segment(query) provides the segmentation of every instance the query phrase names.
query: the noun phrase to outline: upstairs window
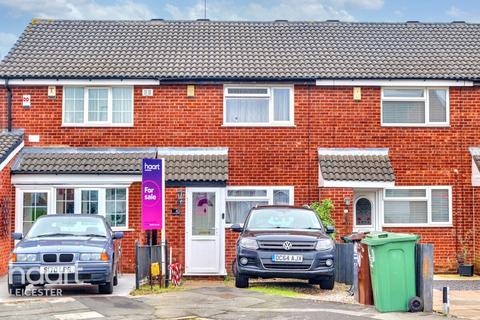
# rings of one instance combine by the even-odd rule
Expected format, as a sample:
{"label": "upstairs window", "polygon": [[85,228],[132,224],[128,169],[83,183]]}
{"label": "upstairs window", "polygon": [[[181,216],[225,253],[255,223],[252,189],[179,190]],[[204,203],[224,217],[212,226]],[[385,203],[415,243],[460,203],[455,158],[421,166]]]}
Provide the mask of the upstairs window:
{"label": "upstairs window", "polygon": [[289,126],[293,125],[293,86],[257,87],[233,87],[225,87],[224,95],[225,99],[224,106],[224,121],[225,125],[240,126]]}
{"label": "upstairs window", "polygon": [[445,126],[449,124],[449,91],[445,88],[382,88],[382,125],[387,126]]}
{"label": "upstairs window", "polygon": [[126,126],[133,125],[133,87],[101,87],[95,88],[85,87],[64,87],[63,104],[63,124],[67,126]]}

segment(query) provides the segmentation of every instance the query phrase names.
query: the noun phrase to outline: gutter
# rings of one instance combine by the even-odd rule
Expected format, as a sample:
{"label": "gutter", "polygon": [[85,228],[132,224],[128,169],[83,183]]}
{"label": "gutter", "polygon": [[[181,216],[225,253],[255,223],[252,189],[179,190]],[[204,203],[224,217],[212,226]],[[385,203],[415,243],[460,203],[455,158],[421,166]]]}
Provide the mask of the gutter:
{"label": "gutter", "polygon": [[7,90],[7,128],[8,132],[11,132],[12,130],[12,90],[10,86],[9,85],[9,79],[5,79],[5,86]]}

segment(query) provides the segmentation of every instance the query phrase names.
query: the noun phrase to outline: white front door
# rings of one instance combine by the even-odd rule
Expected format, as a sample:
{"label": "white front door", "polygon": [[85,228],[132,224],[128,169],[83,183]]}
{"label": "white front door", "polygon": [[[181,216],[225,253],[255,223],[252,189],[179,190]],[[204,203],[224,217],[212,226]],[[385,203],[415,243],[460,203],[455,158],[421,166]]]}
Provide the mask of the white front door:
{"label": "white front door", "polygon": [[354,208],[354,231],[360,232],[375,231],[379,231],[378,207],[377,206],[377,191],[359,191],[355,193]]}
{"label": "white front door", "polygon": [[225,273],[224,258],[224,229],[225,205],[224,188],[187,188],[186,193],[186,267],[186,274],[196,275],[216,275]]}

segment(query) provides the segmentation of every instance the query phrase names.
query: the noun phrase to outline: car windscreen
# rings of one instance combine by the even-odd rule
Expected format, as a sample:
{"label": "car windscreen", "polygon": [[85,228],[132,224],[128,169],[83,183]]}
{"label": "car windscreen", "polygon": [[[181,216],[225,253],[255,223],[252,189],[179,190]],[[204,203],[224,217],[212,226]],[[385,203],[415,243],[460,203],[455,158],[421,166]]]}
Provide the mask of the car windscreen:
{"label": "car windscreen", "polygon": [[67,216],[50,217],[36,220],[26,237],[28,238],[45,237],[78,236],[103,237],[107,237],[107,229],[102,219],[97,218],[81,217],[73,215],[66,217]]}
{"label": "car windscreen", "polygon": [[248,219],[246,227],[247,230],[284,229],[322,229],[321,224],[315,213],[309,210],[302,209],[282,208],[266,208],[264,209],[257,209],[252,211]]}

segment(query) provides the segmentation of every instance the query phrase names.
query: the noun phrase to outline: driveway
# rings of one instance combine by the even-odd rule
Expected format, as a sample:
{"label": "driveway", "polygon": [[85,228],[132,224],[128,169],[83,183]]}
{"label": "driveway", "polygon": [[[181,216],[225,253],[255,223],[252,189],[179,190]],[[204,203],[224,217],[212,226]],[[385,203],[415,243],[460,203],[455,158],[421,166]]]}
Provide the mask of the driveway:
{"label": "driveway", "polygon": [[136,297],[112,296],[75,296],[56,298],[20,300],[0,304],[0,319],[20,319],[24,320],[35,319],[73,320],[80,319],[214,319],[316,319],[320,318],[345,320],[350,319],[443,319],[443,317],[431,314],[420,314],[398,313],[382,314],[378,313],[372,308],[359,305],[351,305],[307,299],[281,297],[252,291],[226,287],[220,285],[170,292],[153,296]]}
{"label": "driveway", "polygon": [[[99,296],[97,286],[87,285],[71,286],[73,285],[63,286],[60,285],[56,286],[50,285],[46,288],[52,288],[61,289],[63,297],[79,296],[92,295]],[[122,274],[119,278],[118,286],[114,287],[114,296],[128,296],[131,291],[135,288],[135,274]],[[38,297],[34,298],[30,297],[22,297],[10,296],[8,293],[8,276],[2,276],[0,279],[0,303],[5,302],[12,302],[22,300],[49,299],[52,297]],[[31,285],[26,289],[30,289],[33,287]]]}

